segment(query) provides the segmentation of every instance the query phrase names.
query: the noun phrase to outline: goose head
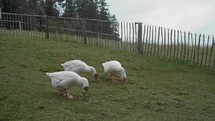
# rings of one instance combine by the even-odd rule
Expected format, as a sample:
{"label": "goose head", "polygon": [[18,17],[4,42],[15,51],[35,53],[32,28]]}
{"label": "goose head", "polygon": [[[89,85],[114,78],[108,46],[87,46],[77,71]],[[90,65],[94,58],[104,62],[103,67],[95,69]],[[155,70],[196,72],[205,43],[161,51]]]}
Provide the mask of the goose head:
{"label": "goose head", "polygon": [[92,72],[93,76],[95,79],[96,81],[98,79],[98,75],[96,69],[94,67],[90,66],[87,67],[89,67],[89,71]]}
{"label": "goose head", "polygon": [[96,73],[93,75],[95,79],[96,81],[98,78],[98,74]]}
{"label": "goose head", "polygon": [[117,79],[120,80],[124,82],[127,82],[127,78],[119,75],[118,74],[114,75],[119,78]]}
{"label": "goose head", "polygon": [[119,80],[121,80],[125,82],[127,81],[127,78],[125,70],[123,67],[120,67],[120,75],[115,75],[117,76]]}
{"label": "goose head", "polygon": [[83,87],[83,96],[87,96],[88,94],[89,87]]}
{"label": "goose head", "polygon": [[82,76],[82,80],[81,78],[83,85],[82,89],[83,91],[83,96],[87,96],[88,94],[89,87],[89,83],[87,79],[83,77]]}

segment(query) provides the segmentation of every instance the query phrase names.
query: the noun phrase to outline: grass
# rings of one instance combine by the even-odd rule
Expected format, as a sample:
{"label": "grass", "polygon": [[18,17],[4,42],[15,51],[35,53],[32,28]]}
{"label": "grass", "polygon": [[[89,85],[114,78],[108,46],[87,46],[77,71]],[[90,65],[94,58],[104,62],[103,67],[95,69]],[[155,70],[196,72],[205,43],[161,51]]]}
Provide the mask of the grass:
{"label": "grass", "polygon": [[[215,120],[215,79],[214,70],[209,70],[165,59],[126,52],[94,47],[81,44],[77,42],[61,41],[22,37],[11,37],[0,33],[0,90],[0,121],[14,120],[57,121],[62,120],[69,121],[73,120],[82,121],[92,121],[99,120],[108,121],[112,120],[123,121],[138,121],[142,120],[149,121],[180,121],[184,120],[205,121],[211,121]],[[45,72],[52,72],[62,70],[61,63],[73,59],[80,59],[95,67],[99,75],[99,80],[96,82],[90,74],[81,75],[88,78],[90,83],[89,95],[85,97],[82,96],[80,87],[74,87],[71,92],[74,96],[74,99],[68,99],[60,96],[58,92],[51,87],[50,79],[45,74]],[[128,84],[118,83],[112,83],[105,78],[101,64],[108,60],[116,60],[120,61],[126,70],[128,78]]]}
{"label": "grass", "polygon": [[[201,43],[199,47],[198,45],[197,40],[190,40],[190,42],[184,43],[180,40],[181,44],[175,43],[178,41],[174,41],[173,43],[168,42],[168,40],[161,42],[164,40],[159,40],[160,44],[157,43],[159,42],[153,43],[152,42],[154,41],[144,39],[144,43],[141,44],[141,48],[140,49],[141,53],[148,55],[150,55],[162,57],[167,57],[165,58],[180,60],[180,61],[198,65],[202,67],[210,68],[214,68],[215,64],[214,60],[215,58],[215,53],[214,46],[211,46],[210,42],[209,41],[201,40]],[[104,48],[111,48],[117,50],[122,50],[132,52],[138,52],[138,50],[137,43],[132,38],[128,38],[127,37],[125,41],[119,41],[115,38],[116,39],[107,36],[103,38],[92,36],[88,33],[87,42],[88,45],[92,45]],[[55,32],[49,33],[49,37],[55,39],[67,41],[71,41],[83,43],[83,37],[78,35],[73,32],[66,31],[62,30],[59,28],[56,30],[52,28]],[[43,32],[34,31],[16,30],[12,30],[0,29],[0,33],[4,33],[6,35],[19,37],[21,36],[39,38],[45,38],[45,33]],[[204,42],[204,48],[202,45]],[[162,43],[167,43],[165,44],[161,44]],[[208,40],[212,41],[211,39]]]}

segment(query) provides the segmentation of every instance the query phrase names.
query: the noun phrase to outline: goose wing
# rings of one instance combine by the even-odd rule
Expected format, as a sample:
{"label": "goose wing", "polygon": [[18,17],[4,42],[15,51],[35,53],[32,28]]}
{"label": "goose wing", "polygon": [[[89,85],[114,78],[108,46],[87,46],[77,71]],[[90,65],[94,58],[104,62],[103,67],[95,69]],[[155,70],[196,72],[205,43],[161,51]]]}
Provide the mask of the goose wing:
{"label": "goose wing", "polygon": [[117,71],[118,71],[121,66],[121,64],[117,61],[110,61],[106,62],[102,64],[104,68],[104,72]]}
{"label": "goose wing", "polygon": [[61,65],[64,67],[66,71],[71,71],[79,73],[81,72],[88,67],[88,65],[82,61],[80,60],[71,60],[73,61],[68,61]]}
{"label": "goose wing", "polygon": [[69,71],[60,71],[60,72],[46,73],[50,78],[54,78],[61,81],[64,80],[66,80],[74,78],[79,77],[79,75],[77,73]]}
{"label": "goose wing", "polygon": [[69,88],[73,83],[73,82],[75,83],[76,82],[79,77],[80,79],[80,77],[77,73],[69,71],[59,71],[61,72],[46,73],[51,79],[53,87],[58,88],[58,87]]}

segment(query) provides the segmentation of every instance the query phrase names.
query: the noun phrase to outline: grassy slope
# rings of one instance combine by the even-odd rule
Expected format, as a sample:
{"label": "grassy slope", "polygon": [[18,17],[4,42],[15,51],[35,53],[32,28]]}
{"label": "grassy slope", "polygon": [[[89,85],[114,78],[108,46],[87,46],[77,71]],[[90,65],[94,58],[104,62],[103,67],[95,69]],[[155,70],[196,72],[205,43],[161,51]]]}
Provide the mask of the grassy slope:
{"label": "grassy slope", "polygon": [[[215,120],[215,76],[213,72],[208,72],[208,70],[193,66],[182,64],[181,65],[176,62],[154,57],[149,57],[142,55],[94,47],[72,42],[65,42],[42,39],[22,38],[16,38],[10,37],[0,34],[0,120],[43,120],[47,121],[68,120],[79,120],[83,121],[88,120],[102,120],[106,121],[115,120],[131,121],[150,120],[158,121],[163,120],[177,121],[186,120],[204,121],[209,120]],[[90,81],[89,97],[82,97],[80,87],[74,87],[71,92],[75,97],[73,100],[62,97],[51,86],[50,80],[44,73],[62,70],[61,63],[71,59],[81,59],[96,68],[100,76],[99,81],[94,81],[90,74],[84,74]],[[114,84],[104,78],[101,62],[113,59],[119,60],[125,68],[127,72],[128,80],[128,84],[118,83]]]}

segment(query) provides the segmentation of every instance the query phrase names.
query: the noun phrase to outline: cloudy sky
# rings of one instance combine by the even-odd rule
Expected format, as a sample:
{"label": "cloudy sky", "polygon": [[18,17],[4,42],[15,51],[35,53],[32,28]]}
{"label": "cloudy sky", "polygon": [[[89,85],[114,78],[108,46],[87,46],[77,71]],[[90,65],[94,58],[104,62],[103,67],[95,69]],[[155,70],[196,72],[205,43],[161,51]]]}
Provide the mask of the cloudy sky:
{"label": "cloudy sky", "polygon": [[106,1],[109,5],[109,9],[111,13],[111,14],[115,14],[119,22],[141,22],[145,24],[147,24],[165,27],[173,29],[196,33],[200,33],[208,35],[215,35],[215,0],[106,0]]}

